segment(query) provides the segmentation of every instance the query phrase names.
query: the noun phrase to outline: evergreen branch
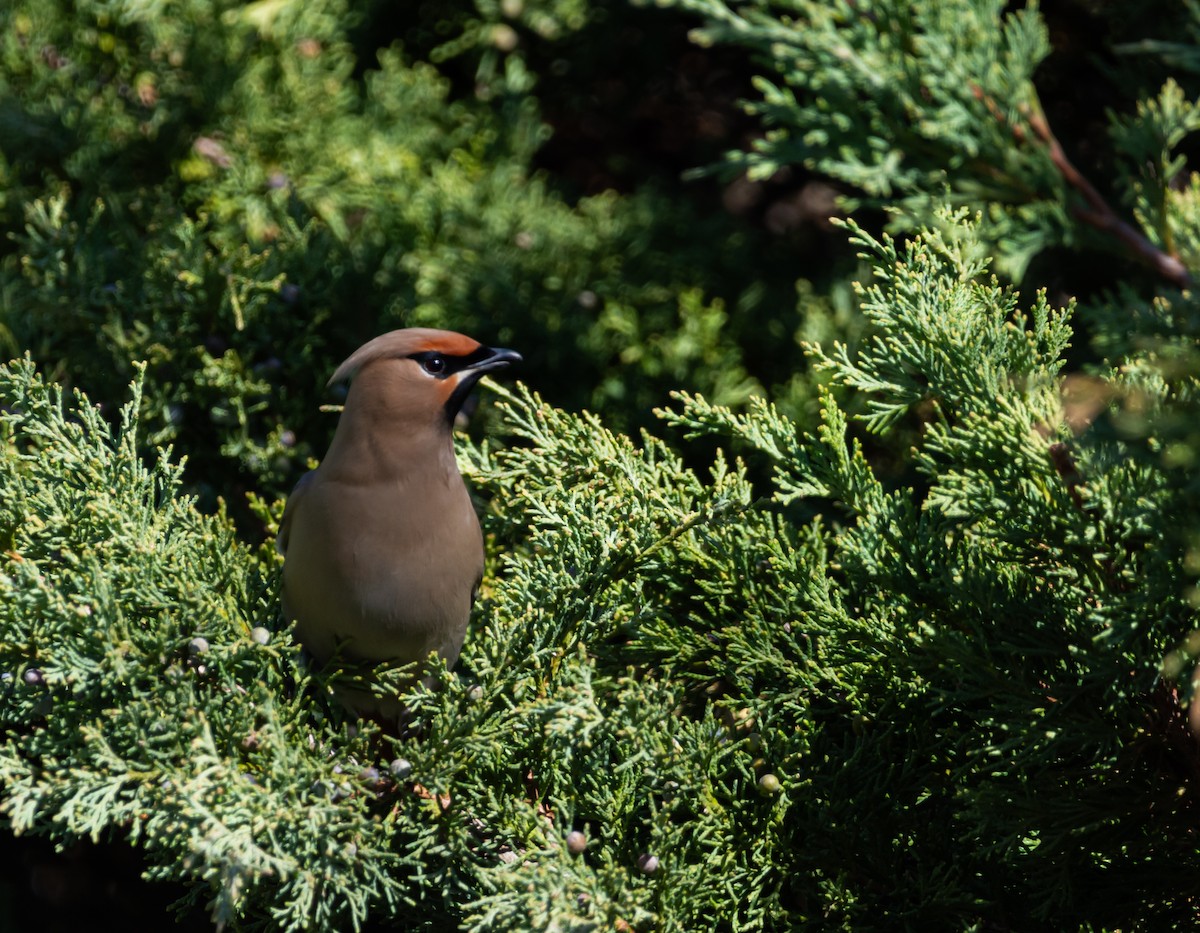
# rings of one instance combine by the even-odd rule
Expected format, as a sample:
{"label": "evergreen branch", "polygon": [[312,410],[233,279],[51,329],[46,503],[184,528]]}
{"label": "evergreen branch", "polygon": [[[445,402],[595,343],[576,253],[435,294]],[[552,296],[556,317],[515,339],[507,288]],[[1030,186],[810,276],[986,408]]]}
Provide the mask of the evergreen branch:
{"label": "evergreen branch", "polygon": [[1072,164],[1042,113],[1027,113],[1030,126],[1037,137],[1046,145],[1050,159],[1066,181],[1083,195],[1089,207],[1073,206],[1073,213],[1081,220],[1099,230],[1118,238],[1142,262],[1180,289],[1189,287],[1192,281],[1190,274],[1179,259],[1164,252],[1117,215],[1087,178]]}
{"label": "evergreen branch", "polygon": [[[1082,195],[1088,206],[1073,205],[1072,212],[1077,218],[1102,232],[1112,235],[1123,243],[1137,259],[1180,289],[1187,288],[1193,279],[1180,260],[1158,248],[1145,236],[1119,217],[1091,182],[1074,166],[1042,113],[1031,109],[1026,104],[1022,110],[1035,137],[1043,144],[1052,163],[1065,181]],[[1028,138],[1023,127],[1009,122],[995,101],[977,84],[972,84],[972,94],[982,102],[996,121],[1002,125],[1008,125],[1015,142],[1022,145]]]}
{"label": "evergreen branch", "polygon": [[[199,0],[160,4],[11,0],[0,13],[8,134],[1,134],[3,341],[82,381],[104,408],[45,384],[29,362],[0,368],[0,823],[61,845],[92,837],[145,849],[147,879],[181,882],[236,929],[623,930],[823,933],[827,929],[1181,929],[1195,924],[1200,747],[1179,709],[1198,689],[1170,681],[1200,655],[1196,626],[1200,488],[1200,302],[1142,274],[1088,320],[1100,388],[1063,398],[1071,311],[999,286],[1049,245],[1109,241],[1089,230],[1105,209],[1025,116],[1040,109],[1032,77],[1051,49],[1037,3],[971,0],[675,0],[714,19],[711,37],[749,47],[776,79],[760,79],[762,136],[741,164],[758,173],[801,162],[891,208],[900,243],[850,230],[872,271],[857,302],[800,295],[801,323],[750,312],[778,305],[768,289],[723,308],[718,265],[765,284],[770,257],[682,221],[671,200],[608,195],[569,208],[529,166],[542,133],[519,49],[476,90],[506,89],[503,108],[448,91],[447,76],[384,49],[363,75],[344,0],[260,4]],[[537,379],[570,414],[514,385],[480,413],[508,447],[459,445],[472,489],[484,502],[489,564],[460,666],[403,689],[420,730],[400,738],[349,725],[328,700],[331,671],[309,670],[278,616],[278,561],[271,548],[245,548],[225,515],[198,512],[175,458],[152,450],[174,438],[215,494],[253,479],[264,525],[280,520],[273,489],[313,452],[317,381],[342,343],[343,304],[359,329],[429,323],[538,347]],[[1200,175],[1186,175],[1183,142],[1200,129],[1200,105],[1169,81],[1156,101],[1119,101],[1110,131],[1119,171],[1100,188],[1164,253],[1200,269]],[[622,433],[672,388],[687,387],[668,425],[738,443],[754,465],[717,456],[706,474],[663,439]],[[856,399],[843,411],[810,367],[775,404],[748,398],[748,346],[793,374],[797,344]],[[521,48],[581,0],[479,6],[485,43],[521,25]],[[204,139],[146,200],[153,154]],[[646,231],[667,231],[692,261],[660,265]],[[46,165],[36,131],[58,127],[56,164]],[[375,669],[373,690],[395,693],[400,672]],[[852,411],[872,436],[847,436]]]}

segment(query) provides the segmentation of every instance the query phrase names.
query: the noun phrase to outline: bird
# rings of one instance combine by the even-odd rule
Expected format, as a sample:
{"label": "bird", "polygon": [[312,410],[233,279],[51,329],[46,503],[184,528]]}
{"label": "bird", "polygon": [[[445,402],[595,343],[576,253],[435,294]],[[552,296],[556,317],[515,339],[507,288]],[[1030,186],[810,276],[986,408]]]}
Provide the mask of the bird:
{"label": "bird", "polygon": [[[276,539],[283,558],[281,606],[301,645],[321,665],[334,656],[356,662],[424,663],[434,652],[452,667],[460,654],[471,610],[483,574],[485,554],[480,524],[455,458],[452,435],[455,419],[472,388],[483,375],[522,360],[514,350],[488,347],[460,333],[426,328],[406,328],[382,334],[355,350],[333,373],[328,386],[349,380],[349,387],[331,445],[318,467],[301,477],[286,502]],[[383,701],[364,691],[337,690],[340,701],[353,713],[382,721],[403,715],[399,702]]]}

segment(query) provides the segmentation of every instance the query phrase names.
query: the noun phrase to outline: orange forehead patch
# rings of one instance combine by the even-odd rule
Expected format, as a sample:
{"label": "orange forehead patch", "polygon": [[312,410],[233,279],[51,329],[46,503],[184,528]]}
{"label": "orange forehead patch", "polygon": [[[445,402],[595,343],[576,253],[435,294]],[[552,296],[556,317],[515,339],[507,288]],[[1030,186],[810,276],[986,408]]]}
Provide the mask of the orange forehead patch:
{"label": "orange forehead patch", "polygon": [[353,377],[360,369],[377,360],[409,356],[416,353],[433,352],[452,357],[467,357],[478,351],[482,345],[474,339],[458,333],[428,328],[410,328],[393,331],[379,336],[360,347],[339,366],[329,381],[329,385]]}
{"label": "orange forehead patch", "polygon": [[480,344],[473,339],[455,332],[431,330],[419,336],[413,343],[413,352],[436,352],[451,356],[465,356],[469,355],[479,348]]}

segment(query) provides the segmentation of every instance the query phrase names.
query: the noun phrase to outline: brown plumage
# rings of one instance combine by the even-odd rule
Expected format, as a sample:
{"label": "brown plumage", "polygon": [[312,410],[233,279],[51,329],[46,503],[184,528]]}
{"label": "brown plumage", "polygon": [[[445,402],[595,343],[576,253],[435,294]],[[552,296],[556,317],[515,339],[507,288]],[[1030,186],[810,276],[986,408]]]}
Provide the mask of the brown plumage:
{"label": "brown plumage", "polygon": [[[471,388],[487,372],[520,360],[514,351],[489,348],[462,334],[414,327],[387,333],[365,344],[338,367],[329,383],[352,379],[333,441],[319,468],[302,477],[287,502],[278,537],[279,550],[284,554],[283,603],[286,618],[295,620],[298,639],[319,662],[337,653],[351,660],[420,662],[434,651],[453,665],[460,652],[474,595],[483,571],[484,553],[479,524],[455,460],[452,439],[453,420]],[[398,710],[357,695],[342,698],[358,713],[388,717]]]}

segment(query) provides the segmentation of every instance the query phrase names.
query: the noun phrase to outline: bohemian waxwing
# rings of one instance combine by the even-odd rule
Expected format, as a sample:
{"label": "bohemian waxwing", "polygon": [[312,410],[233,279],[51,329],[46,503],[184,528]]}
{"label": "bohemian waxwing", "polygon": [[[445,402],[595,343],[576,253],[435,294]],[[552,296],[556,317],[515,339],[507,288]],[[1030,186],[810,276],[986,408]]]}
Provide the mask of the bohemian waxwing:
{"label": "bohemian waxwing", "polygon": [[[321,663],[336,653],[349,660],[423,662],[434,651],[453,665],[459,655],[485,559],[480,525],[456,463],[451,436],[454,419],[473,386],[486,373],[522,359],[515,351],[489,348],[459,333],[413,327],[394,331],[367,342],[338,367],[328,384],[352,380],[330,449],[318,468],[302,477],[288,498],[276,543],[283,556],[283,610],[305,648]],[[389,720],[400,713],[399,705],[373,701],[366,693],[345,693],[341,700],[356,713]]]}

